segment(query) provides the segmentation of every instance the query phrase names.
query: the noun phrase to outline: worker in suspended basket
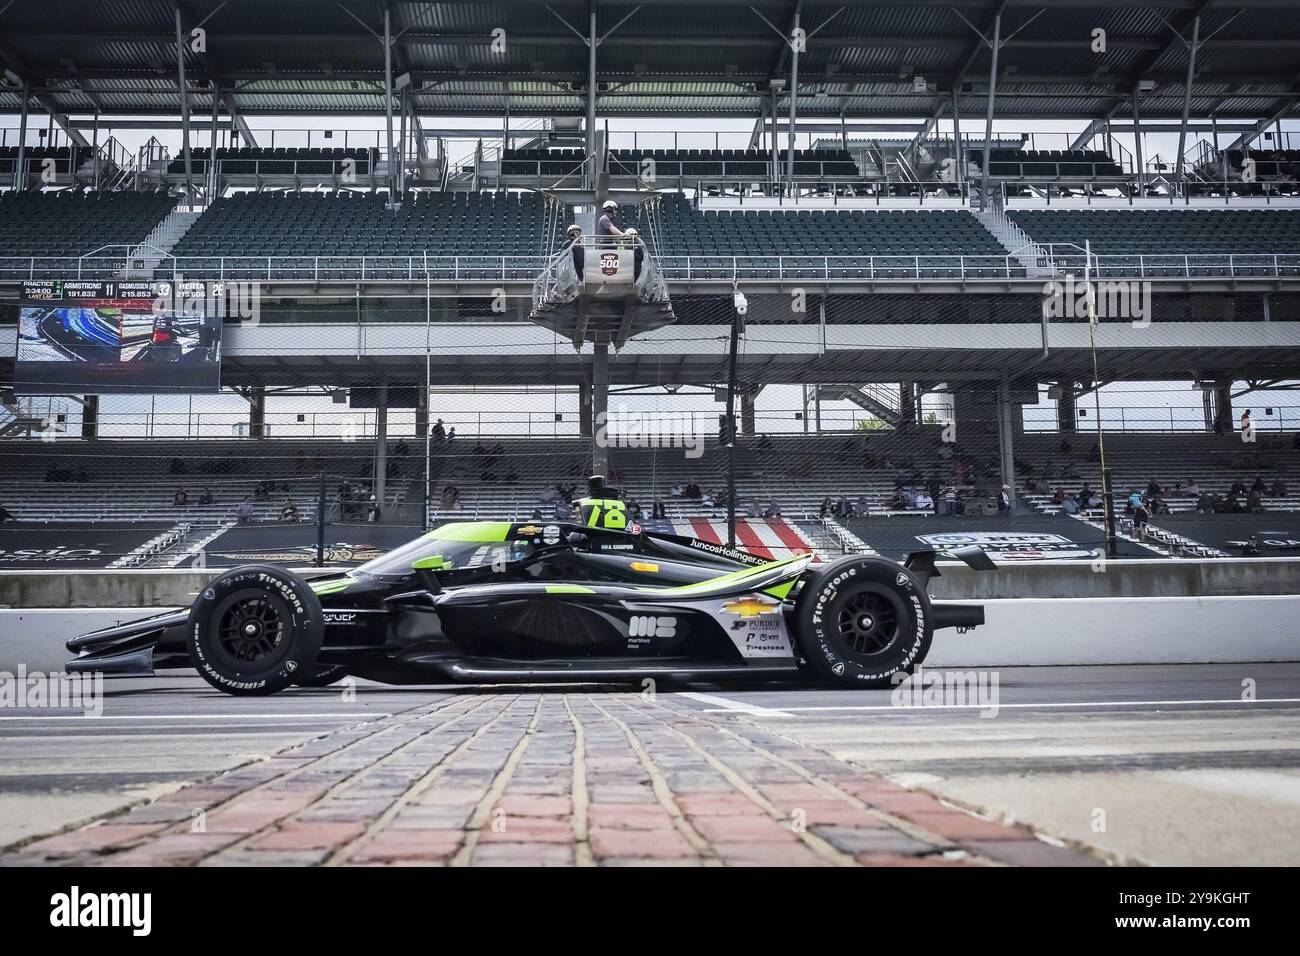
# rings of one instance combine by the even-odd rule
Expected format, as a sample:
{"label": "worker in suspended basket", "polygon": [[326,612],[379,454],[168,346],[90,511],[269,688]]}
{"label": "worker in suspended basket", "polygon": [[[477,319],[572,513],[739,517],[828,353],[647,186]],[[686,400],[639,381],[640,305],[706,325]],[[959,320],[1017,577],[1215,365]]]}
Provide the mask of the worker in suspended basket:
{"label": "worker in suspended basket", "polygon": [[634,251],[634,280],[640,277],[644,255],[644,246],[634,228],[622,229],[620,225],[620,211],[617,203],[612,200],[607,200],[602,204],[600,216],[597,223],[597,235],[608,243],[614,245],[632,244]]}
{"label": "worker in suspended basket", "polygon": [[585,250],[582,240],[582,234],[581,227],[575,223],[569,226],[567,230],[567,238],[571,248],[574,266],[578,278],[581,282],[584,276],[585,256]]}

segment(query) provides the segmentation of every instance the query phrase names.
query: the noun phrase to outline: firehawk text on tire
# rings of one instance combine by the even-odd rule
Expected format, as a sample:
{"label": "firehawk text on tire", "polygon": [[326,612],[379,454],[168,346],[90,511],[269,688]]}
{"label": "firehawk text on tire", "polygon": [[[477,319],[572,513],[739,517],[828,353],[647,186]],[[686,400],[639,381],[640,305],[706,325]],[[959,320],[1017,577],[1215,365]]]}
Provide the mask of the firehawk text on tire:
{"label": "firehawk text on tire", "polygon": [[882,558],[850,556],[831,563],[813,574],[804,587],[796,607],[797,637],[802,654],[818,675],[846,686],[863,687],[888,686],[894,675],[919,665],[929,650],[933,631],[932,608],[922,583],[908,569]]}
{"label": "firehawk text on tire", "polygon": [[213,580],[200,594],[191,609],[187,624],[187,646],[195,668],[212,686],[234,695],[262,695],[274,693],[292,684],[300,674],[315,675],[314,662],[323,641],[323,615],[320,602],[305,580],[286,569],[265,565],[253,565],[233,570]]}

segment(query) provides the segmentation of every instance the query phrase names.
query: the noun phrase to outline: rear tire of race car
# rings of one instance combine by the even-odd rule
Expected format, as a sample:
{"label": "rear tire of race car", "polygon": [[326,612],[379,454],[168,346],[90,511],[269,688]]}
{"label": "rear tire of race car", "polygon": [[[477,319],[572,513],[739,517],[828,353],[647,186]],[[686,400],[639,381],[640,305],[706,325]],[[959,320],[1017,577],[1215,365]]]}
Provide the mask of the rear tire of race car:
{"label": "rear tire of race car", "polygon": [[199,595],[192,606],[187,623],[187,645],[193,666],[210,685],[235,696],[257,696],[273,694],[291,685],[300,674],[315,674],[314,663],[323,641],[323,613],[319,600],[303,578],[285,569],[268,565],[253,565],[236,568],[214,579]]}
{"label": "rear tire of race car", "polygon": [[802,587],[795,611],[796,631],[799,650],[817,676],[846,687],[870,688],[889,687],[896,674],[907,672],[922,662],[930,647],[933,632],[931,605],[922,582],[901,565],[882,557],[848,556],[822,567]]}
{"label": "rear tire of race car", "polygon": [[329,686],[343,679],[348,673],[346,667],[339,665],[324,665],[316,664],[299,672],[299,676],[292,680],[295,686],[310,688],[320,688]]}

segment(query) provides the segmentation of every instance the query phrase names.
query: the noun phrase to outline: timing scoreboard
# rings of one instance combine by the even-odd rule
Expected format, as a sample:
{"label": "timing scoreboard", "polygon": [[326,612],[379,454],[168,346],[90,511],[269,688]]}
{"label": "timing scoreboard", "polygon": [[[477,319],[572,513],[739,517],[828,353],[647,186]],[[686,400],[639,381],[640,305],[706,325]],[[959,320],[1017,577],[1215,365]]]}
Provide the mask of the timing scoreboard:
{"label": "timing scoreboard", "polygon": [[24,281],[20,305],[15,391],[30,395],[76,393],[198,393],[218,391],[220,384],[220,344],[225,284],[196,282],[62,279]]}

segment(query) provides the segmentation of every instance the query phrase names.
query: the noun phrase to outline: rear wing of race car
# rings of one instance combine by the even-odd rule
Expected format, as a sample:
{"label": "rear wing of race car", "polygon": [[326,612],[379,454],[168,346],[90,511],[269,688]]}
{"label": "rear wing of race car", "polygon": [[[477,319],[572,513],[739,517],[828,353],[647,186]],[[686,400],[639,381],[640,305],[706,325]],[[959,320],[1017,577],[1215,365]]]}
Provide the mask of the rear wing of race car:
{"label": "rear wing of race car", "polygon": [[[973,569],[979,571],[996,570],[996,565],[986,552],[976,544],[941,552],[930,550],[911,552],[904,561],[904,566],[914,573],[927,587],[930,580],[941,575],[935,563],[937,557],[952,557],[960,560]],[[933,602],[934,629],[954,627],[961,633],[985,623],[984,606],[977,604],[960,604]]]}
{"label": "rear wing of race car", "polygon": [[957,558],[976,571],[990,571],[998,569],[991,557],[977,544],[940,552],[932,549],[910,552],[903,562],[904,566],[926,582],[941,575],[935,563],[937,558]]}

